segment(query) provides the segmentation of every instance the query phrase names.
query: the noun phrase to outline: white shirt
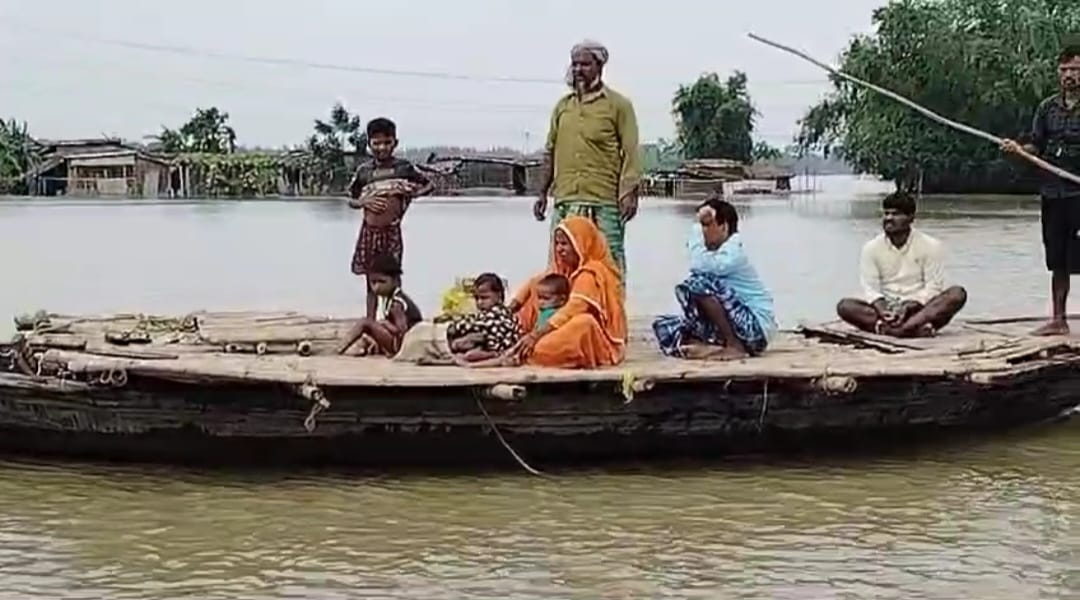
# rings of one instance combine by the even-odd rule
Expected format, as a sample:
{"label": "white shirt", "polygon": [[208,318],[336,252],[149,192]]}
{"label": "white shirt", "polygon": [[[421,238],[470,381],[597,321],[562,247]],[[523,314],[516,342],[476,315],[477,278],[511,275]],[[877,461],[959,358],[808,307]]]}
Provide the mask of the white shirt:
{"label": "white shirt", "polygon": [[871,303],[882,298],[895,302],[914,301],[925,304],[945,290],[943,246],[940,241],[913,228],[904,246],[897,248],[883,232],[863,246],[860,262],[860,281],[865,300]]}

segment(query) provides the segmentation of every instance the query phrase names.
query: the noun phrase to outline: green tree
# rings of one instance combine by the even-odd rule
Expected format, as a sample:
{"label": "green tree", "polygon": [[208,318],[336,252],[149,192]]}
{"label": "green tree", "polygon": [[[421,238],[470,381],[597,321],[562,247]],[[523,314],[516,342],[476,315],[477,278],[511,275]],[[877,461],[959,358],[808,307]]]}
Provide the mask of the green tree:
{"label": "green tree", "polygon": [[[841,55],[840,68],[847,73],[892,90],[947,117],[1002,136],[1017,137],[1029,131],[1032,114],[1040,101],[1056,90],[1055,60],[1063,34],[1080,29],[1080,2],[1071,0],[895,0],[873,12],[874,34],[855,37]],[[837,152],[859,171],[879,174],[906,188],[916,187],[925,179],[925,191],[1009,191],[1029,188],[1025,172],[1002,158],[998,149],[984,141],[943,127],[890,99],[836,79],[833,92],[805,114],[797,140],[803,150],[820,150],[826,155]]]}
{"label": "green tree", "polygon": [[350,179],[355,166],[356,159],[366,155],[367,139],[360,117],[352,114],[339,102],[332,107],[328,122],[316,119],[314,123],[314,133],[307,141],[306,148],[311,154],[316,164],[324,185],[339,190]]}
{"label": "green tree", "polygon": [[678,140],[685,158],[726,158],[749,162],[753,157],[753,145],[752,134],[757,113],[747,92],[747,78],[744,73],[737,71],[723,82],[715,72],[700,76],[693,84],[680,86],[675,93],[672,104],[678,135]]}
{"label": "green tree", "polygon": [[677,168],[682,161],[681,149],[677,143],[662,138],[653,143],[641,144],[642,167],[647,172],[657,170],[668,170]]}
{"label": "green tree", "polygon": [[754,144],[752,151],[752,157],[753,161],[770,161],[779,159],[783,156],[783,152],[779,149],[763,141],[759,141]]}
{"label": "green tree", "polygon": [[0,120],[0,193],[27,193],[27,182],[26,175],[33,167],[36,162],[36,154],[34,150],[34,143],[28,132],[28,127],[26,123],[19,123],[13,119],[7,122]]}
{"label": "green tree", "polygon": [[236,148],[236,132],[228,123],[229,115],[215,107],[205,109],[199,108],[190,120],[177,130],[163,127],[161,133],[155,136],[161,150],[173,153],[199,153],[220,154],[233,153]]}

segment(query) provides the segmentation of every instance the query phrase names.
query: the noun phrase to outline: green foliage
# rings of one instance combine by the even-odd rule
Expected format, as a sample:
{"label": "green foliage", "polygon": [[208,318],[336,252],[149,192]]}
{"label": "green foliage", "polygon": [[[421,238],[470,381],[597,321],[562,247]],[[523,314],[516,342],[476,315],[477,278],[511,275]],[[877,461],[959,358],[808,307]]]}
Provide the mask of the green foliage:
{"label": "green foliage", "polygon": [[677,168],[683,160],[681,150],[678,144],[661,138],[655,143],[646,143],[641,145],[640,150],[642,159],[641,163],[644,171],[649,172],[659,170],[672,170]]}
{"label": "green foliage", "polygon": [[194,116],[178,130],[172,130],[164,127],[156,139],[162,151],[172,153],[199,153],[222,154],[234,152],[236,147],[236,134],[234,129],[228,125],[229,115],[215,107],[205,109],[196,109]]}
{"label": "green foliage", "polygon": [[26,185],[26,174],[32,167],[35,161],[33,141],[29,135],[26,123],[20,124],[13,119],[7,122],[0,120],[0,193],[8,194],[13,193],[19,194],[27,192]]}
{"label": "green foliage", "polygon": [[754,162],[761,161],[771,161],[779,159],[783,156],[781,150],[763,141],[759,141],[754,144],[752,151],[752,158]]}
{"label": "green foliage", "polygon": [[182,161],[190,166],[193,187],[193,191],[196,195],[208,197],[256,197],[276,195],[284,164],[282,156],[252,152],[231,154],[213,153],[188,154],[181,156]]}
{"label": "green foliage", "polygon": [[355,167],[355,161],[351,158],[366,155],[367,139],[366,132],[359,116],[351,114],[341,103],[336,103],[331,110],[329,121],[314,120],[314,134],[307,140],[306,149],[314,159],[320,178],[326,186],[335,189],[341,189],[350,178]]}
{"label": "green foliage", "polygon": [[[840,70],[896,92],[944,116],[1004,137],[1019,137],[1029,131],[1032,114],[1040,101],[1056,91],[1056,58],[1063,35],[1080,30],[1080,3],[1073,0],[894,0],[873,13],[876,34],[854,38],[841,56]],[[838,152],[859,171],[876,173],[905,187],[912,187],[922,174],[929,180],[967,180],[974,189],[989,178],[1017,178],[992,144],[933,123],[914,111],[876,93],[836,80],[834,91],[804,115],[797,141],[802,149]]]}
{"label": "green foliage", "polygon": [[680,86],[675,93],[672,104],[675,117],[679,143],[686,158],[726,158],[749,162],[753,157],[753,145],[752,134],[757,113],[747,92],[747,78],[744,73],[737,71],[724,82],[715,72],[700,76],[694,84]]}

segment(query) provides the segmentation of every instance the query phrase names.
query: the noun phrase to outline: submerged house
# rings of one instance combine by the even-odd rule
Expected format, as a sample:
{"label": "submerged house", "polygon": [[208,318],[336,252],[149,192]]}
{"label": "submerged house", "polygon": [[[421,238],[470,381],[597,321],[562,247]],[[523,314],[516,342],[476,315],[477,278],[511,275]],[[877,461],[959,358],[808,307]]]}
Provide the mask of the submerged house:
{"label": "submerged house", "polygon": [[767,164],[755,164],[747,167],[747,179],[731,183],[728,190],[734,194],[768,194],[785,193],[791,191],[791,181],[794,177],[794,172],[779,166]]}
{"label": "submerged house", "polygon": [[435,194],[448,196],[459,195],[524,195],[538,192],[543,164],[542,160],[500,157],[467,156],[437,157],[432,155],[426,163],[416,166],[430,177],[435,185]]}
{"label": "submerged house", "polygon": [[723,193],[725,184],[744,179],[746,175],[746,166],[738,161],[727,159],[692,159],[684,161],[677,169],[655,171],[647,175],[643,183],[643,191],[645,195],[664,197],[703,198],[716,193]]}
{"label": "submerged house", "polygon": [[779,193],[790,191],[790,184],[793,174],[777,166],[757,164],[749,165],[732,159],[694,159],[685,161],[676,169],[654,171],[645,176],[643,193],[651,196],[701,199],[716,193],[744,194],[757,193]]}
{"label": "submerged house", "polygon": [[49,196],[59,195],[74,196],[110,196],[151,198],[168,195],[168,182],[172,162],[170,158],[153,154],[135,146],[129,145],[118,139],[102,138],[74,140],[37,140],[38,164],[30,174],[31,194]]}

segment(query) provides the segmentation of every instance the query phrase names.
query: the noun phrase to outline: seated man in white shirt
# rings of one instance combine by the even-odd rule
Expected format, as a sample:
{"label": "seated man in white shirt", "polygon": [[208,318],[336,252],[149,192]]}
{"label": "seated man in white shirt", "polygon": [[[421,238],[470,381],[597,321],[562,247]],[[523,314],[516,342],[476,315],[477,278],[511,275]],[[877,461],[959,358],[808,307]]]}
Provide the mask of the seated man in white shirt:
{"label": "seated man in white shirt", "polygon": [[945,287],[942,242],[912,227],[916,209],[914,197],[899,191],[883,199],[883,233],[864,245],[860,261],[860,280],[863,291],[863,299],[848,298],[840,301],[837,307],[839,318],[864,331],[896,337],[929,337],[944,327],[966,305],[967,293],[961,286]]}

